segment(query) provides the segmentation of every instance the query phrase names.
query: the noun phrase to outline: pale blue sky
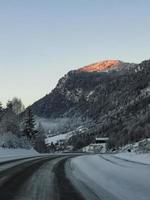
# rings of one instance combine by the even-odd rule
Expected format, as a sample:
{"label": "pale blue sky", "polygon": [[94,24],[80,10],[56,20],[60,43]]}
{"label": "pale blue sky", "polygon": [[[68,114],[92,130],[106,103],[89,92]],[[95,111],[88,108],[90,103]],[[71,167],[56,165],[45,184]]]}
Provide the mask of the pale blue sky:
{"label": "pale blue sky", "polygon": [[117,59],[130,62],[139,62],[150,57],[150,0],[0,0],[0,77],[1,81],[0,88],[1,93],[0,100],[4,103],[9,99],[15,96],[22,98],[23,102],[28,105],[48,93],[54,88],[59,78],[70,70],[77,68],[86,64],[105,59]]}

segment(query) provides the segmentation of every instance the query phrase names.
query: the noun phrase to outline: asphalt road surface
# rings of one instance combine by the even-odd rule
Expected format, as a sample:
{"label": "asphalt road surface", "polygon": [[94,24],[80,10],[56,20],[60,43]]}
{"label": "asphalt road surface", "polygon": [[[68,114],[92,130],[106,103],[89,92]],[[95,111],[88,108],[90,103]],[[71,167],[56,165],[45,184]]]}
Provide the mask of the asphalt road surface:
{"label": "asphalt road surface", "polygon": [[14,161],[8,161],[0,164],[0,200],[58,200],[82,200],[82,197],[72,185],[68,179],[66,178],[65,174],[64,163],[70,158],[75,156],[73,155],[58,155],[54,156],[44,156],[32,158],[18,159]]}
{"label": "asphalt road surface", "polygon": [[96,160],[94,156],[85,155],[87,156],[67,155],[48,155],[15,160],[2,163],[0,163],[0,200],[86,200],[150,200],[150,165],[143,165],[139,163],[134,163],[117,159],[110,155],[97,155]]}

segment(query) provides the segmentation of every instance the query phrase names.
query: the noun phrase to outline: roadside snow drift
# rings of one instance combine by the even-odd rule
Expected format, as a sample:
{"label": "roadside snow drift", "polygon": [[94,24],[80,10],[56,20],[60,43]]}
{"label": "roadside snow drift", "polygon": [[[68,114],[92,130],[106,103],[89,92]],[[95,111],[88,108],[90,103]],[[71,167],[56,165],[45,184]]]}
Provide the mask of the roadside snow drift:
{"label": "roadside snow drift", "polygon": [[150,200],[150,165],[148,164],[139,163],[127,161],[110,155],[89,155],[87,156],[82,156],[74,158],[69,162],[67,163],[66,168],[66,172],[68,177],[75,186],[83,195],[87,200],[96,200],[100,199],[107,200]]}
{"label": "roadside snow drift", "polygon": [[0,148],[0,162],[4,161],[11,160],[18,158],[24,158],[34,156],[36,156],[40,154],[33,149],[27,150],[29,149],[25,149],[17,148],[19,149],[4,148]]}

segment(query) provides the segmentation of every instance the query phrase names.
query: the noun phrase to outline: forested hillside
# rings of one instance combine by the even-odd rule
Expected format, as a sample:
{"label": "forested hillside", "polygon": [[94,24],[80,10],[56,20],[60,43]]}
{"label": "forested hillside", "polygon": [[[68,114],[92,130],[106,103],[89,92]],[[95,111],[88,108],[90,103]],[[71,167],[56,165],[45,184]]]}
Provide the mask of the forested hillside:
{"label": "forested hillside", "polygon": [[129,142],[135,141],[141,138],[150,136],[150,104],[150,59],[139,64],[126,63],[120,62],[110,67],[103,70],[77,70],[71,71],[66,75],[60,79],[56,87],[52,92],[33,104],[31,107],[34,114],[40,117],[51,118],[51,119],[68,117],[69,118],[75,118],[80,117],[84,120],[86,119],[92,120],[93,124],[89,130],[96,135],[108,136],[111,138],[110,143],[110,147],[123,145]]}

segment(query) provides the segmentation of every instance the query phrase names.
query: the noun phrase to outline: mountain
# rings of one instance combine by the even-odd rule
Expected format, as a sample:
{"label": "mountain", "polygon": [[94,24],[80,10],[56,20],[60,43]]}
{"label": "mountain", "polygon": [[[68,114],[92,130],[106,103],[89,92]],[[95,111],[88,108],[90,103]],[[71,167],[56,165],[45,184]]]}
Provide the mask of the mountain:
{"label": "mountain", "polygon": [[81,71],[90,72],[96,71],[98,72],[106,69],[106,70],[115,66],[117,66],[122,63],[121,61],[117,60],[103,60],[105,61],[98,62],[82,67],[77,70]]}
{"label": "mountain", "polygon": [[131,68],[136,65],[134,64],[124,63],[120,61],[114,60],[105,60],[107,61],[98,62],[78,69],[70,72],[60,79],[57,85],[53,91],[41,99],[36,102],[31,106],[34,113],[36,115],[49,118],[53,118],[62,117],[68,115],[70,114],[68,113],[76,114],[78,113],[71,110],[75,110],[77,111],[81,114],[83,114],[79,108],[81,103],[85,100],[84,104],[85,103],[88,103],[91,98],[91,94],[93,97],[95,89],[98,87],[103,83],[107,82],[107,80],[111,79],[115,76],[120,75],[126,71],[129,70],[128,67]]}
{"label": "mountain", "polygon": [[[105,136],[109,136],[112,142],[111,146],[116,145],[116,138],[117,140],[117,145],[127,144],[128,140],[134,141],[149,134],[150,122],[150,60],[144,61],[140,64],[128,63],[116,60],[106,60],[104,61],[95,63],[69,72],[64,77],[60,79],[55,89],[50,93],[38,101],[34,103],[31,107],[36,116],[54,119],[55,118],[65,118],[63,117],[76,118],[81,117],[83,120],[88,118],[94,122],[96,133]],[[115,140],[115,143],[112,141]]]}

